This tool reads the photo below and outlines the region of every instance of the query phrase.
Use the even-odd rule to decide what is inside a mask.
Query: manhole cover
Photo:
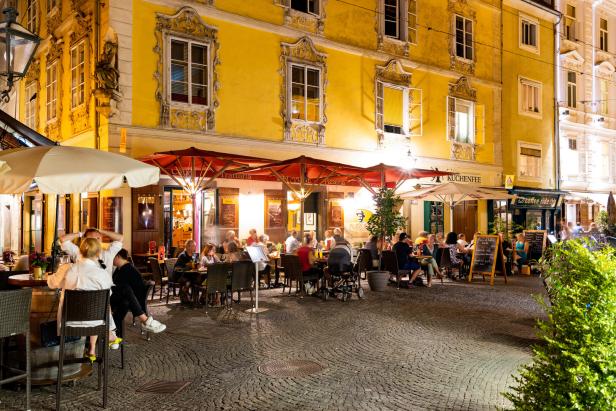
[[[137,392],[147,393],[164,394],[173,394],[177,393],[182,390],[192,382],[189,381],[151,381],[137,388]]]
[[[258,367],[259,372],[266,375],[274,377],[302,377],[317,373],[323,370],[325,368],[314,361],[306,360],[288,360],[286,361],[273,361],[263,364]]]

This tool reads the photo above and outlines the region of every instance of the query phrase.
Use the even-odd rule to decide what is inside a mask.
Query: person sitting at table
[[[516,240],[514,250],[514,254],[513,259],[517,266],[518,273],[520,273],[523,265],[527,262],[528,251],[529,247],[529,243],[525,239],[524,233],[517,233],[516,236]]]
[[[449,250],[451,263],[453,268],[458,268],[458,278],[462,278],[461,268],[464,262],[457,256],[459,255],[458,250],[458,235],[454,232],[448,232],[445,242]]]
[[[448,248],[446,243],[445,242],[444,234],[442,232],[438,232],[435,236],[435,244],[440,248]]]
[[[376,236],[371,236],[369,240],[364,246],[364,248],[369,250],[371,255],[372,260],[377,260],[379,259],[378,254],[378,237]]]
[[[333,231],[333,233],[334,245],[340,242],[343,242],[349,244],[347,240],[342,236],[342,230],[339,228],[335,228]]]
[[[311,230],[309,234],[312,240],[311,239],[311,244],[310,244],[313,249],[317,249],[319,244],[318,240],[317,239],[316,232],[313,230]]]
[[[102,250],[100,258],[98,262],[101,267],[106,270],[110,278],[112,277],[113,265],[113,260],[118,251],[123,248],[123,235],[109,231],[93,228],[88,228],[82,233],[68,233],[58,238],[61,246],[62,251],[66,252],[71,258],[73,262],[77,261],[79,257],[80,251],[78,246],[71,241],[77,238],[84,238],[82,239],[93,238],[102,243],[103,235],[113,240],[108,248]]]
[[[241,244],[237,238],[235,231],[231,230],[229,230],[225,235],[225,239],[222,244],[223,252],[225,254],[229,253],[228,248],[231,243],[235,243],[238,248]]]
[[[324,238],[325,236],[324,243],[324,250],[331,250],[335,245],[335,240],[332,234],[331,230],[326,230],[324,233]]]
[[[295,254],[297,250],[301,245],[297,239],[297,230],[293,230],[289,232],[289,235],[285,241],[285,248],[286,254]]]
[[[193,281],[196,279],[191,275],[185,275],[184,270],[193,268],[192,265],[194,261],[194,255],[196,251],[196,242],[191,239],[185,242],[184,251],[178,255],[173,272],[175,282],[182,284],[180,290],[180,297],[181,303],[188,303],[189,299],[188,294]]]
[[[424,231],[420,231],[417,238],[415,241],[415,244],[417,248],[417,255],[424,256],[429,255],[433,258],[423,258],[419,259],[420,266],[424,268],[427,272],[427,286],[431,288],[432,282],[432,277],[436,274],[439,279],[443,277],[440,271],[437,263],[434,257],[433,251],[435,251],[434,243],[431,244],[432,252],[428,246],[430,243],[428,232]]]
[[[110,297],[110,304],[115,322],[116,324],[122,322],[128,311],[131,311],[133,318],[141,321],[141,329],[146,332],[159,333],[165,330],[166,326],[155,319],[146,313],[147,285],[138,271],[129,261],[129,255],[126,249],[121,249],[114,258],[113,264],[116,268],[113,274],[113,282],[112,293]]]
[[[396,255],[399,270],[409,270],[411,274],[409,281],[409,287],[413,287],[413,283],[417,277],[421,272],[421,265],[414,259],[409,258],[413,252],[412,248],[408,242],[408,237],[407,233],[403,232],[399,234],[398,241],[394,244],[392,248]]]
[[[228,248],[228,252],[225,256],[225,260],[223,260],[227,263],[231,263],[235,262],[240,261],[242,260],[241,251],[240,249],[235,242],[230,242]]]
[[[312,294],[312,290],[317,290],[314,284],[322,274],[319,271],[314,265],[315,261],[314,254],[314,250],[312,246],[312,238],[308,233],[304,238],[302,245],[297,251],[301,272],[302,270],[303,280],[310,283],[306,290],[307,294]]]
[[[98,239],[89,237],[83,240],[80,245],[79,250],[80,257],[76,263],[65,265],[53,275],[49,276],[47,281],[49,288],[58,288],[62,289],[57,315],[57,320],[58,326],[60,328],[63,302],[65,290],[100,290],[111,289],[113,285],[112,277],[108,275],[107,271],[100,266],[99,259],[101,258],[102,246]],[[117,337],[115,332],[116,326],[110,311],[109,314],[109,347],[117,350],[122,339]],[[96,342],[99,336],[89,336],[90,343],[89,350],[87,355],[91,362],[96,361]],[[100,324],[100,321],[76,321],[74,322],[68,322],[67,325],[73,327],[92,327]]]
[[[257,230],[253,228],[249,230],[249,235],[247,239],[246,240],[246,245],[249,246],[250,246],[258,242],[258,239]]]
[[[220,262],[220,260],[215,252],[216,250],[214,245],[209,243],[204,246],[201,254],[200,265],[202,267]]]

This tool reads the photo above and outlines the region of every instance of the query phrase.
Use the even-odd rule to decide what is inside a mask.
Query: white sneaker
[[[143,331],[155,333],[159,333],[165,330],[167,326],[163,324],[156,320],[151,316],[149,316],[146,321],[141,327]]]

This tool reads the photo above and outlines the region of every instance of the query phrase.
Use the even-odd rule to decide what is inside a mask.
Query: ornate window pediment
[[[580,53],[576,50],[571,50],[560,54],[561,60],[563,65],[568,68],[573,69],[582,69],[584,63],[584,59]]]
[[[311,39],[307,37],[303,37],[293,44],[289,43],[282,43],[281,64],[280,74],[282,75],[281,103],[281,114],[284,125],[284,141],[321,145],[325,144],[325,125],[327,121],[326,111],[325,90],[327,86],[327,79],[326,54],[319,52],[315,47]]]
[[[175,15],[157,14],[156,21],[156,45],[154,49],[159,58],[157,68],[154,76],[158,84],[155,96],[160,106],[159,115],[160,126],[164,127],[203,131],[213,131],[215,127],[215,111],[219,105],[217,93],[219,86],[216,66],[219,64],[218,52],[219,48],[217,28],[206,24],[193,8],[184,6]],[[172,69],[190,86],[184,91],[177,92],[176,87],[180,87],[182,82],[170,79]],[[190,95],[193,89],[199,90],[197,95]],[[180,49],[180,57],[174,54]],[[175,50],[172,56],[172,44]]]
[[[297,0],[297,5],[295,0],[274,0],[274,4],[284,7],[284,18],[285,24],[291,27],[311,33],[320,35],[323,34],[326,14],[325,13],[326,5],[328,0]]]
[[[595,67],[601,76],[608,77],[612,75],[616,72],[616,68],[611,62],[607,61],[603,61],[596,64]]]
[[[448,13],[451,24],[451,31],[455,35],[449,36],[450,56],[450,68],[464,74],[474,74],[476,62],[476,49],[474,46],[474,40],[477,20],[476,13],[469,4],[469,0],[449,0],[448,5]],[[456,50],[462,48],[461,52]],[[459,32],[462,36],[457,36]]]

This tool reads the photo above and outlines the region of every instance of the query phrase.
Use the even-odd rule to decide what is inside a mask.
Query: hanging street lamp
[[[7,89],[0,92],[0,99],[5,103],[10,100],[10,92],[15,81],[23,78],[26,74],[35,52],[40,42],[40,38],[16,22],[17,12],[14,8],[6,8],[2,11],[5,16],[5,20],[0,23],[0,76],[6,78]]]

